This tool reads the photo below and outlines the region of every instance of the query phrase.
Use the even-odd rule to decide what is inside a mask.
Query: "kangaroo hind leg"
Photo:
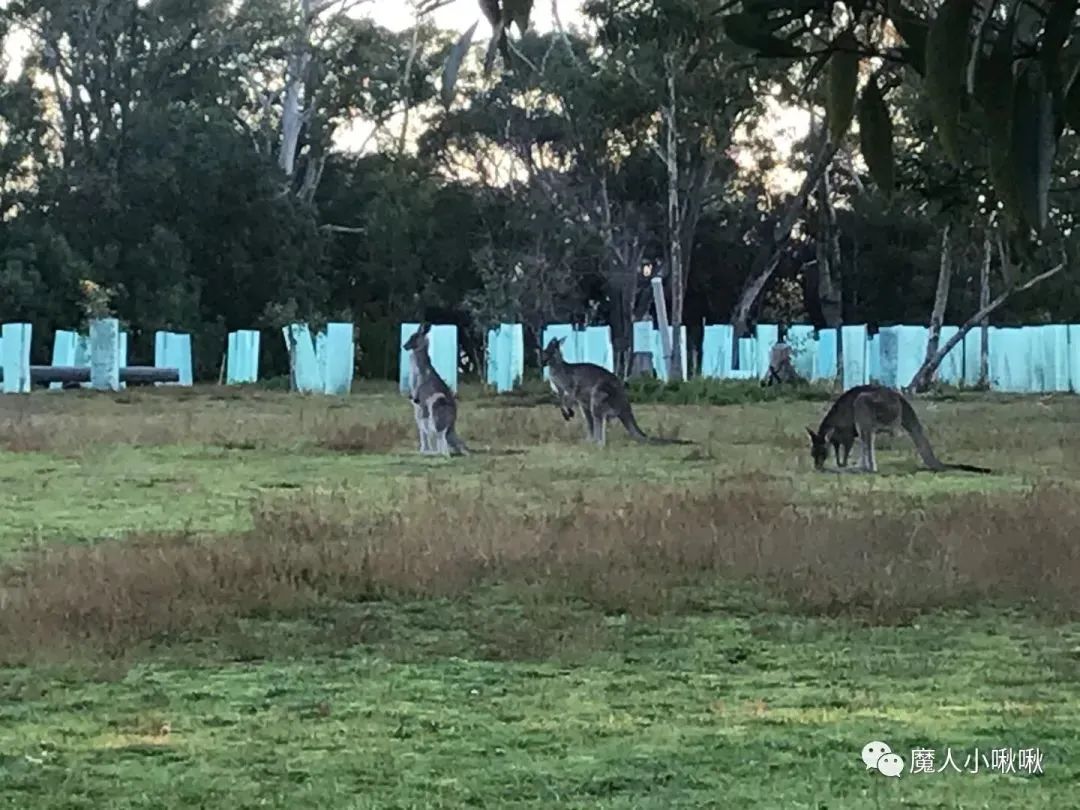
[[[876,473],[877,469],[875,449],[875,419],[871,405],[867,399],[861,397],[856,399],[853,406],[855,424],[861,447],[861,462],[860,467],[861,471],[869,473]]]
[[[448,435],[453,428],[456,414],[456,409],[454,403],[442,395],[431,403],[430,410],[431,414],[430,423],[433,448],[433,452],[448,457],[450,453],[450,443]]]
[[[428,419],[425,408],[418,403],[414,403],[414,415],[418,433],[419,447],[420,454],[428,454],[430,447],[428,436]]]
[[[591,398],[591,407],[595,424],[594,439],[600,447],[606,447],[606,424],[613,414],[607,393],[602,391],[596,391]]]
[[[595,440],[595,420],[589,403],[581,403],[581,411],[584,418],[586,441],[591,442]]]

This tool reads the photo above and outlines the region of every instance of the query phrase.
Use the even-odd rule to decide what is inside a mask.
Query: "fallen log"
[[[90,367],[31,365],[30,370],[31,385],[45,385],[56,382],[66,385],[90,382]],[[179,369],[174,368],[147,366],[124,366],[119,369],[119,381],[130,384],[175,383],[179,382]],[[3,381],[3,370],[0,368],[0,381]]]

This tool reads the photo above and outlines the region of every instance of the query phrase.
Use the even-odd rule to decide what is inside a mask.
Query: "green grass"
[[[285,655],[266,661],[210,667],[174,664],[138,666],[117,682],[88,683],[80,676],[53,676],[46,687],[25,672],[4,677],[3,771],[6,801],[13,807],[180,807],[184,806],[357,807],[660,807],[764,804],[771,807],[1000,807],[1067,806],[1078,774],[1075,758],[1078,696],[1076,639],[1014,617],[954,615],[935,618],[918,627],[882,630],[852,628],[832,622],[716,616],[660,625],[618,622],[616,650],[594,654],[573,664],[486,661],[438,655],[399,663],[362,644],[341,655]],[[1043,777],[978,773],[906,774],[896,781],[865,773],[857,753],[871,739],[884,739],[905,756],[916,746],[967,754],[1002,747],[1039,747],[1045,755]],[[439,621],[439,611],[431,608],[412,619],[419,625]]]
[[[449,592],[324,601],[301,610],[230,616],[211,632],[181,633],[110,654],[90,650],[0,670],[0,806],[16,808],[269,807],[294,808],[564,807],[591,808],[757,807],[1069,807],[1080,770],[1080,627],[1070,609],[1048,613],[1019,598],[987,598],[957,610],[921,610],[890,623],[857,612],[804,611],[767,581],[686,581],[682,599],[639,610],[599,605],[537,569],[521,579],[457,584]],[[658,497],[773,492],[809,515],[826,548],[844,514],[880,514],[910,520],[937,507],[964,510],[969,496],[1021,500],[1056,487],[1074,488],[1080,468],[1080,402],[1070,396],[1028,400],[965,396],[917,403],[939,456],[993,466],[995,476],[921,474],[907,440],[891,441],[878,479],[811,475],[804,426],[818,420],[826,403],[807,399],[757,402],[733,394],[728,405],[674,404],[660,396],[636,409],[645,431],[676,431],[698,447],[645,448],[612,429],[605,451],[582,446],[580,423],[564,423],[554,406],[463,391],[460,432],[476,453],[465,459],[423,459],[416,455],[409,406],[393,393],[357,393],[343,401],[216,389],[203,392],[130,392],[107,398],[69,392],[0,398],[0,508],[0,608],[37,552],[171,528],[223,538],[251,530],[260,511],[284,505],[337,521],[331,501],[355,524],[403,510],[449,525],[444,534],[517,543],[530,524],[497,524],[474,504],[495,503],[508,515],[603,514]],[[959,767],[976,748],[1039,748],[1044,755],[1042,776],[947,772],[887,778],[866,772],[858,753],[870,739],[883,739],[907,760],[911,748],[951,749]],[[669,532],[656,542],[675,546],[683,528],[656,518]],[[837,554],[852,554],[851,533],[836,536]],[[618,540],[585,537],[582,548],[604,549]],[[648,604],[631,581],[627,604]],[[92,583],[105,595],[121,580]],[[612,582],[620,577],[625,560],[610,565]],[[947,531],[963,531],[962,510]]]

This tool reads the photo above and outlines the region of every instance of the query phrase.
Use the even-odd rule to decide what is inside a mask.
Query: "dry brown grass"
[[[406,403],[376,401],[378,410],[372,414],[356,400],[320,397],[304,398],[276,392],[239,392],[205,385],[198,393],[182,388],[134,389],[112,394],[86,391],[38,392],[28,397],[0,397],[0,449],[12,452],[48,452],[74,456],[94,447],[196,445],[220,446],[229,449],[249,449],[294,446],[304,444],[350,452],[387,452],[407,437],[412,415]]]
[[[238,392],[208,387],[197,396],[183,389],[139,389],[110,394],[84,391],[40,392],[27,397],[0,398],[0,449],[12,452],[49,452],[73,456],[93,447],[127,445],[141,447],[200,444],[235,449],[272,448],[304,444],[342,452],[379,453],[406,450],[414,444],[415,428],[411,406],[405,398],[391,395],[374,398],[303,398],[279,392]],[[533,409],[493,407],[493,400],[478,400],[471,390],[463,401],[457,429],[470,446],[580,442],[582,435],[580,424],[566,425],[553,406]]]
[[[332,423],[318,429],[315,444],[326,449],[348,453],[384,453],[389,452],[405,443],[409,438],[407,426],[403,422],[384,419],[372,424],[362,422],[340,423]]]
[[[570,602],[586,604],[594,613],[657,614],[695,609],[703,595],[722,584],[751,581],[786,599],[792,609],[821,614],[845,614],[885,623],[906,621],[921,611],[991,599],[1034,601],[1071,613],[1080,607],[1080,554],[1071,534],[1080,521],[1080,506],[1073,492],[1045,487],[1017,496],[973,494],[886,515],[793,508],[784,491],[741,488],[694,496],[641,491],[623,503],[601,508],[577,499],[536,515],[513,514],[492,499],[448,504],[421,493],[393,514],[372,520],[341,496],[305,496],[260,504],[252,531],[231,536],[139,535],[87,546],[53,547],[5,567],[0,584],[0,662],[11,663],[82,650],[120,655],[144,643],[210,634],[241,617],[295,617],[349,602],[471,598],[489,583],[555,611]],[[492,644],[510,656],[515,648],[513,623],[488,623]],[[556,634],[566,621],[529,622],[531,634],[546,626]]]

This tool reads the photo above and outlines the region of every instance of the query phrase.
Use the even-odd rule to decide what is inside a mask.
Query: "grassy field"
[[[1080,483],[1080,399],[958,395],[915,403],[940,457],[993,467],[994,476],[923,472],[906,437],[884,441],[879,477],[812,474],[805,425],[816,425],[826,405],[820,394],[786,400],[738,385],[656,392],[635,410],[646,432],[690,438],[695,446],[642,447],[615,427],[604,450],[584,445],[581,422],[565,423],[543,395],[492,397],[473,387],[463,389],[459,432],[475,453],[451,460],[419,457],[410,407],[391,386],[371,385],[342,400],[220,388],[41,393],[0,400],[0,807],[25,808],[692,808],[1069,807],[1080,772]],[[906,760],[898,780],[865,770],[859,752],[871,740],[883,740]],[[1041,773],[990,768],[993,749],[1040,749]],[[912,773],[910,751],[933,748],[935,773]]]

